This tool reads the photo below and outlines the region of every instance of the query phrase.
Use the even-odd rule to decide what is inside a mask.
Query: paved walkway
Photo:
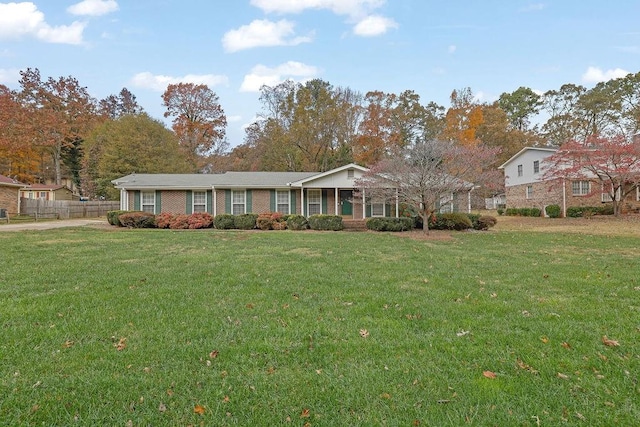
[[[41,230],[56,229],[54,228],[73,227],[106,224],[106,218],[91,218],[89,219],[79,219],[59,220],[43,221],[39,222],[19,223],[0,224],[0,232],[7,231]]]

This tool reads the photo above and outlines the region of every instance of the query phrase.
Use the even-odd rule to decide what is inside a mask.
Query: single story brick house
[[[564,217],[568,207],[595,206],[612,202],[608,191],[598,179],[581,179],[543,180],[544,172],[547,165],[545,160],[556,152],[556,148],[542,147],[525,147],[498,168],[504,170],[506,204],[506,208],[540,208],[544,213],[544,208],[548,205],[555,204],[560,206]],[[629,195],[622,205],[623,211],[634,211],[640,209],[640,189],[636,188],[636,192]]]
[[[18,214],[20,210],[20,190],[29,185],[17,181],[4,175],[0,175],[0,209],[3,210],[4,215]]]
[[[368,169],[352,163],[324,172],[228,172],[216,174],[131,174],[111,181],[120,192],[120,209],[125,210],[141,210],[158,214],[162,212],[181,214],[199,212],[208,212],[215,216],[222,213],[234,214],[274,212],[305,215],[324,214],[339,215],[347,219],[361,219],[378,216],[397,217],[399,213],[399,203],[390,204],[363,197],[355,197],[357,190],[355,183]],[[447,203],[444,209],[468,211],[467,197],[446,197]],[[362,198],[366,201],[363,207]]]

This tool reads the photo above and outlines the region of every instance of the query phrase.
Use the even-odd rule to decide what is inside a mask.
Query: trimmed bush
[[[161,229],[165,229],[170,228],[170,223],[174,220],[175,216],[174,214],[168,213],[161,213],[157,215],[156,216],[156,227]]]
[[[293,214],[288,216],[286,222],[288,229],[293,230],[305,230],[309,228],[308,219],[302,215]]]
[[[256,228],[256,223],[258,215],[256,214],[248,213],[244,214],[238,215],[234,217],[234,227],[238,229],[245,230],[250,230]]]
[[[122,226],[122,225],[119,220],[119,216],[130,211],[122,210],[115,210],[111,211],[107,211],[107,220],[110,225],[118,226]]]
[[[173,217],[169,225],[170,230],[171,229],[188,229],[189,227],[189,215],[185,214],[178,214]]]
[[[542,211],[538,208],[507,208],[505,212],[507,216],[518,216],[537,217],[541,216]]]
[[[587,217],[595,215],[613,215],[613,204],[606,204],[601,206],[575,206],[567,208],[567,217],[571,217],[575,218],[580,217]]]
[[[217,229],[231,229],[235,228],[235,225],[234,216],[230,214],[218,214],[214,219],[214,227]]]
[[[376,217],[370,218],[366,221],[366,228],[375,231],[388,231],[395,232],[411,230],[413,227],[414,222],[413,218],[395,218],[387,217],[381,218]]]
[[[318,230],[339,231],[343,229],[343,221],[341,216],[320,214],[321,215],[313,215],[308,218],[309,227],[314,230]]]
[[[187,223],[189,229],[200,229],[211,228],[213,225],[213,216],[206,212],[197,212],[187,216]]]
[[[477,222],[473,225],[473,228],[477,230],[487,230],[492,227],[493,227],[497,224],[497,220],[495,217],[487,215],[483,215],[478,218]]]
[[[261,230],[269,230],[273,229],[274,220],[272,218],[272,214],[270,213],[262,213],[264,214],[259,214],[256,220],[256,226]]]
[[[155,228],[155,215],[151,213],[145,212],[130,212],[119,215],[119,221],[122,226],[130,228]]]
[[[473,226],[472,222],[468,215],[463,213],[446,213],[433,215],[429,219],[429,228],[435,230],[464,230],[472,228]]]
[[[503,208],[499,208],[497,209],[497,213],[500,217],[501,216],[505,213],[505,209]]]
[[[559,205],[555,204],[551,205],[547,205],[545,208],[545,212],[548,217],[553,218],[559,218],[561,215],[561,209]]]

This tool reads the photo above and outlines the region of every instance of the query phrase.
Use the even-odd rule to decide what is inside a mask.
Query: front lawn
[[[640,265],[638,238],[506,231],[456,233],[451,240],[415,240],[385,233],[361,232],[253,232],[138,230],[77,228],[0,234],[1,261],[0,276],[0,425],[148,425],[335,426],[584,425],[637,425],[640,413]]]

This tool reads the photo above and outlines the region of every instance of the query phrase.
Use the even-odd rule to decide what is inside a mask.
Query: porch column
[[[362,209],[362,218],[365,219],[366,219],[366,197],[365,190],[363,187],[362,192],[362,200],[363,204]]]
[[[126,189],[121,189],[120,194],[120,209],[123,210],[128,210],[128,194]]]
[[[335,215],[339,215],[338,210],[338,200],[339,192],[338,188],[335,188],[334,191],[334,197],[335,211]],[[341,212],[340,213],[341,215]]]
[[[397,187],[396,189],[395,206],[395,214],[396,218],[399,218],[399,193]]]
[[[213,203],[213,211],[212,213],[214,217],[214,219],[217,214],[217,196],[215,186],[212,186],[212,190],[213,200],[212,205]]]
[[[300,206],[301,211],[301,215],[305,216],[305,208],[304,193],[304,189],[302,185],[301,187],[301,208]]]

